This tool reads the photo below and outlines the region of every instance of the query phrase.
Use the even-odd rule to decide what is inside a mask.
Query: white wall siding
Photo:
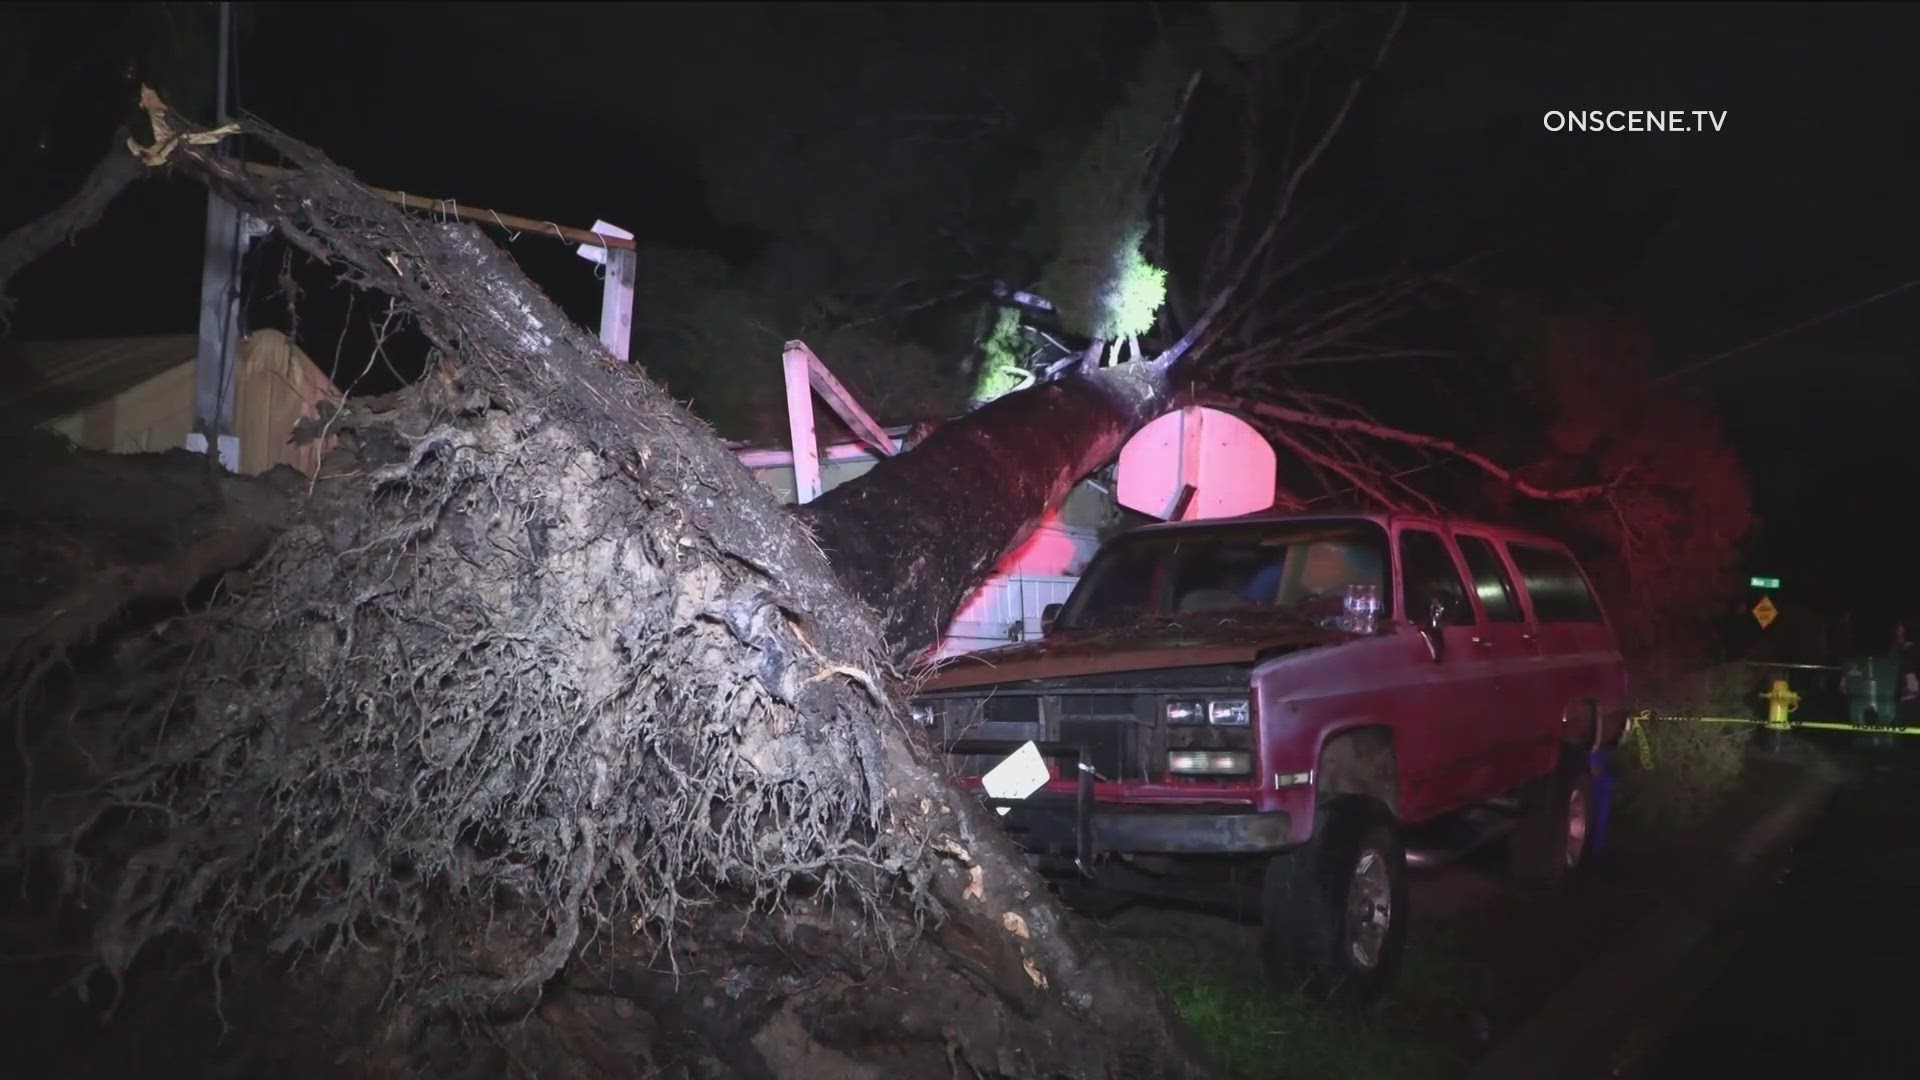
[[[987,579],[962,607],[937,652],[941,656],[976,651],[1041,637],[1041,613],[1048,604],[1064,602],[1079,579],[1078,574],[1098,548],[1098,529],[1112,509],[1111,495],[1101,486],[1085,482],[1073,489],[1059,515],[1040,527],[1035,533],[1064,543],[1032,544],[1033,559],[1025,569],[1018,563]],[[868,453],[848,452],[852,448],[830,447],[822,452],[822,489],[827,491],[870,470],[877,461]],[[795,500],[792,465],[762,464],[752,470],[756,478],[787,504]],[[743,451],[741,457],[756,464],[765,451]],[[1071,559],[1061,559],[1066,546],[1072,549]]]
[[[959,612],[939,650],[940,657],[1040,638],[1042,612],[1047,605],[1064,602],[1080,579],[1074,576],[1015,573],[990,577]]]

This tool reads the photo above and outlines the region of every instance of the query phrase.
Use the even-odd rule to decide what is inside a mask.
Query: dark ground
[[[1536,1015],[1550,997],[1616,943],[1661,900],[1700,875],[1746,826],[1772,808],[1801,774],[1802,767],[1754,753],[1739,788],[1699,826],[1684,830],[1637,829],[1618,818],[1605,856],[1591,875],[1564,896],[1550,899],[1512,885],[1505,871],[1504,845],[1496,843],[1459,864],[1412,876],[1414,924],[1405,972],[1395,989],[1368,1018],[1352,1022],[1333,1019],[1265,989],[1259,975],[1256,927],[1159,906],[1135,906],[1105,924],[1114,941],[1158,970],[1182,1011],[1223,1059],[1230,1076],[1247,1080],[1413,1080],[1447,1080],[1464,1075],[1484,1053]]]
[[[1742,913],[1732,958],[1700,995],[1673,1033],[1636,1074],[1636,1080],[1687,1080],[1704,1075],[1820,1076],[1841,1080],[1889,1080],[1920,1075],[1920,1055],[1911,1036],[1916,1018],[1915,979],[1920,976],[1920,941],[1911,919],[1920,906],[1920,740],[1909,738],[1893,748],[1864,749],[1840,743],[1849,779],[1777,884]]]
[[[1698,829],[1668,832],[1617,828],[1605,860],[1578,890],[1550,900],[1509,884],[1499,843],[1459,865],[1414,875],[1415,927],[1402,982],[1374,1013],[1356,1021],[1320,1013],[1266,989],[1259,975],[1255,927],[1160,906],[1137,905],[1104,924],[1111,942],[1150,964],[1235,1079],[1454,1080],[1520,1025],[1687,877],[1774,803],[1794,768],[1757,754],[1736,794]],[[1920,968],[1920,944],[1899,934],[1901,904],[1920,893],[1920,747],[1879,753],[1897,767],[1874,772],[1858,753],[1849,760],[1853,781],[1801,851],[1801,861],[1782,886],[1751,904],[1736,932],[1745,947],[1635,1080],[1691,1080],[1709,1067],[1755,1075],[1813,1075],[1870,1078],[1914,1075],[1900,1042],[1911,996],[1900,990]],[[119,1063],[124,1075],[153,1075],[174,1048],[185,1064],[219,1036],[213,1025],[205,1032],[176,1031]],[[12,1014],[44,1035],[77,1022],[77,1012],[43,1000],[40,1007]],[[71,1071],[81,1057],[103,1067],[104,1045],[61,1063],[57,1051],[42,1060],[53,1071]]]

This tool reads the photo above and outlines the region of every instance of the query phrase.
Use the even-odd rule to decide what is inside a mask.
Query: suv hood
[[[1351,635],[1300,623],[1224,623],[1201,626],[1160,625],[1057,633],[1040,640],[952,657],[935,665],[921,692],[941,692],[1007,682],[1160,669],[1254,662],[1269,653],[1313,647],[1345,640]]]

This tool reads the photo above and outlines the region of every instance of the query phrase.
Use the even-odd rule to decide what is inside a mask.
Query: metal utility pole
[[[239,287],[248,234],[240,210],[210,190],[208,195],[194,389],[194,434],[189,436],[187,448],[204,452],[216,451],[222,464],[231,471],[238,469],[239,449],[234,423],[235,372],[239,340]],[[229,53],[232,37],[232,3],[220,3],[215,126],[229,121]]]

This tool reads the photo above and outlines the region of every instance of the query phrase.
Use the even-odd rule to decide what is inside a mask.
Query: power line
[[[1862,299],[1853,301],[1792,325],[1773,331],[1728,350],[1690,363],[1659,376],[1651,381],[1656,385],[1694,373],[1712,364],[1741,354],[1797,332],[1920,286],[1920,279],[1913,279]]]

